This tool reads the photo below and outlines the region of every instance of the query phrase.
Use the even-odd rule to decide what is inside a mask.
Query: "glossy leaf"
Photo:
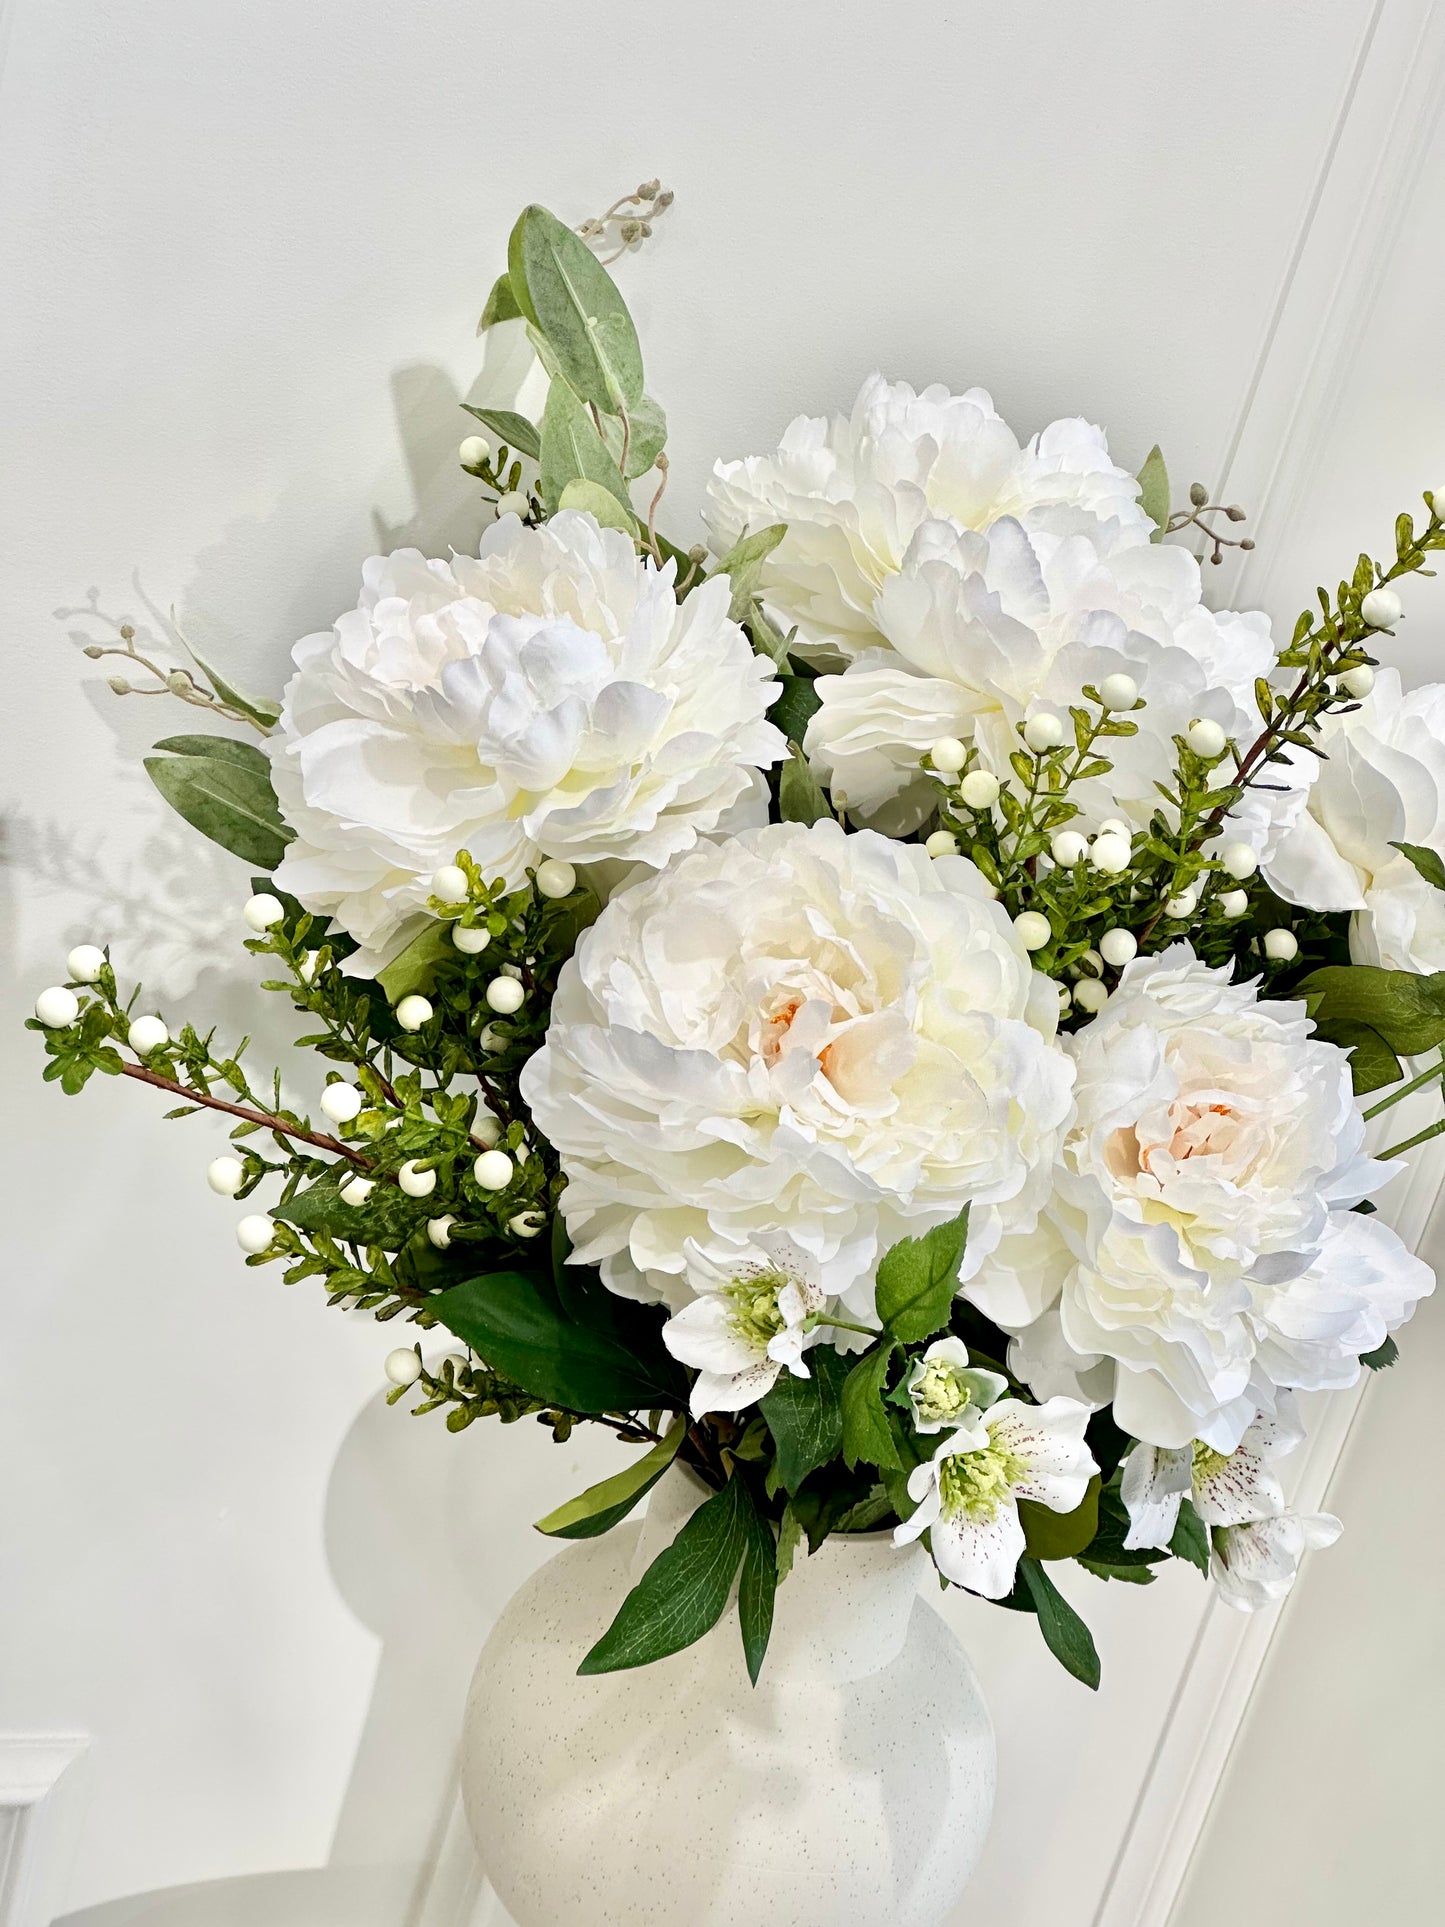
[[[452,941],[453,923],[434,919],[386,966],[377,974],[376,981],[393,1006],[406,995],[429,991],[433,985],[437,968],[442,962],[455,962],[461,957]]]
[[[266,757],[252,745],[222,737],[186,736],[166,739],[156,749],[177,752],[144,758],[144,768],[163,797],[191,826],[236,856],[269,872],[279,864],[293,833],[281,818]]]
[[[1101,1674],[1099,1657],[1089,1630],[1035,1559],[1027,1557],[1020,1562],[1020,1574],[1037,1614],[1041,1632],[1050,1649],[1069,1673],[1094,1690],[1098,1690]]]
[[[747,1510],[751,1498],[736,1475],[726,1487],[699,1507],[627,1595],[607,1631],[583,1659],[577,1670],[583,1676],[643,1666],[683,1649],[707,1633],[722,1616],[748,1544]]]
[[[878,1267],[876,1291],[877,1313],[894,1336],[906,1344],[926,1341],[948,1324],[967,1237],[968,1207],[958,1217],[928,1231],[920,1237],[901,1240],[885,1254]]]
[[[784,1489],[794,1494],[808,1473],[839,1455],[843,1440],[842,1386],[850,1368],[847,1359],[827,1345],[817,1345],[805,1355],[811,1376],[802,1380],[785,1371],[759,1404],[775,1442],[778,1474]]]
[[[1327,1037],[1333,1024],[1362,1024],[1376,1030],[1394,1052],[1407,1056],[1424,1054],[1445,1040],[1445,973],[1424,975],[1364,965],[1328,966],[1314,971],[1298,986],[1321,1030]]]
[[[814,679],[805,675],[786,675],[781,676],[782,692],[768,712],[769,718],[791,741],[801,745],[810,719],[821,705]]]
[[[1096,1474],[1090,1481],[1082,1503],[1071,1512],[1061,1514],[1037,1502],[1025,1500],[1018,1501],[1019,1518],[1024,1529],[1027,1554],[1037,1560],[1053,1560],[1073,1558],[1086,1549],[1094,1539],[1098,1531],[1100,1479]]]
[[[592,1486],[536,1522],[535,1529],[549,1536],[578,1539],[600,1536],[622,1520],[658,1482],[671,1465],[686,1434],[686,1420],[679,1415],[661,1441],[617,1474]]]
[[[742,1472],[735,1472],[732,1483],[738,1490],[746,1536],[739,1584],[738,1609],[745,1659],[752,1684],[757,1684],[772,1629],[778,1574],[778,1557],[772,1526],[759,1510],[752,1486]]]
[[[1428,847],[1406,842],[1395,842],[1391,845],[1403,853],[1409,859],[1423,879],[1436,889],[1445,890],[1445,863],[1439,853]]]
[[[391,1251],[399,1249],[429,1212],[426,1202],[410,1198],[395,1184],[378,1180],[361,1204],[352,1204],[340,1196],[341,1188],[359,1173],[350,1163],[338,1160],[322,1177],[270,1211],[272,1217],[309,1233],[317,1233],[335,1240],[375,1245]]]
[[[1179,1517],[1168,1548],[1174,1556],[1194,1565],[1207,1577],[1210,1563],[1210,1545],[1208,1532],[1192,1501],[1186,1496],[1181,1502]]]
[[[639,405],[643,397],[642,357],[635,327],[614,281],[584,242],[545,208],[533,204],[520,215],[509,242],[508,273],[512,291],[525,314],[546,340],[566,380],[583,400],[614,416]]]

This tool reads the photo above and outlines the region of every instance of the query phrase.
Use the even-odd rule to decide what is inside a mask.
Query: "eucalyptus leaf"
[[[758,1508],[752,1486],[741,1471],[735,1472],[732,1484],[738,1488],[745,1532],[745,1541],[738,1595],[739,1618],[746,1664],[753,1686],[757,1684],[772,1629],[778,1574],[778,1557],[772,1526]]]
[[[1089,1630],[1035,1559],[1026,1556],[1020,1563],[1020,1573],[1037,1614],[1041,1631],[1049,1648],[1070,1673],[1093,1690],[1098,1690],[1101,1674],[1099,1657]]]
[[[515,452],[535,460],[539,459],[541,450],[540,436],[537,427],[525,417],[513,411],[477,407],[463,403],[464,410],[491,430],[504,445]]]
[[[637,479],[654,467],[657,457],[665,447],[667,431],[666,417],[660,405],[645,394],[636,407],[628,411],[625,459],[623,450],[624,434],[623,423],[620,417],[605,414],[602,419],[602,431],[609,452],[628,480]]]
[[[536,1522],[535,1529],[549,1536],[578,1539],[600,1536],[622,1520],[658,1482],[671,1465],[687,1432],[686,1419],[679,1415],[661,1441],[625,1469],[596,1484]]]
[[[878,1344],[851,1368],[842,1390],[843,1455],[850,1470],[860,1461],[895,1472],[903,1469],[882,1397],[895,1347],[891,1340]]]
[[[968,1206],[960,1215],[916,1238],[902,1239],[887,1252],[879,1264],[876,1283],[876,1303],[879,1317],[898,1340],[906,1344],[926,1341],[948,1324],[967,1238]]]
[[[1024,1530],[1028,1556],[1040,1560],[1072,1559],[1085,1550],[1095,1538],[1098,1531],[1100,1480],[1096,1474],[1090,1481],[1080,1505],[1069,1513],[1059,1513],[1035,1501],[1021,1500],[1017,1502],[1019,1518]]]
[[[519,217],[509,242],[508,272],[511,289],[523,312],[545,338],[569,384],[582,399],[613,415],[638,407],[643,398],[643,372],[640,345],[628,310],[612,279],[582,239],[547,210],[534,204]]]
[[[1170,487],[1166,464],[1160,447],[1156,444],[1150,451],[1137,476],[1141,487],[1140,506],[1156,527],[1150,541],[1157,542],[1162,539],[1171,513]]]
[[[588,480],[601,485],[626,511],[631,512],[626,484],[586,407],[564,380],[552,380],[542,422],[539,487],[545,500],[555,508],[569,482]]]
[[[268,732],[274,728],[280,717],[280,704],[252,696],[225,677],[189,642],[185,642],[186,649],[209,683],[213,692],[222,702],[235,709]]]
[[[818,1345],[806,1355],[811,1376],[802,1380],[785,1371],[759,1404],[777,1448],[776,1463],[783,1488],[793,1495],[810,1472],[839,1455],[843,1440],[842,1386],[850,1368],[848,1359],[827,1345]]]
[[[581,1661],[577,1671],[584,1676],[643,1666],[683,1649],[705,1635],[722,1616],[747,1548],[750,1495],[737,1475],[726,1487],[699,1507],[627,1595],[608,1629]]]
[[[281,819],[266,757],[252,745],[221,737],[188,736],[167,739],[155,747],[168,750],[185,743],[185,751],[144,758],[144,768],[163,797],[188,823],[225,849],[267,872],[276,869],[294,832]]]
[[[613,493],[599,483],[588,480],[573,480],[562,489],[558,502],[559,509],[580,511],[590,515],[602,526],[614,528],[632,537],[637,533],[637,518],[622,506]]]
[[[779,813],[782,820],[810,825],[831,815],[827,798],[797,744],[790,742],[788,759],[782,766],[779,777]]]
[[[758,591],[764,564],[787,533],[786,524],[777,523],[741,538],[721,560],[714,574],[727,574],[731,580],[730,617],[740,624],[747,619]]]
[[[457,962],[460,954],[452,941],[453,924],[447,921],[433,920],[428,922],[397,956],[377,974],[376,981],[394,1007],[405,995],[429,991],[433,985],[437,968],[442,962]]]
[[[504,321],[521,317],[523,312],[512,286],[509,274],[503,273],[493,285],[479,321],[477,331],[479,335],[492,326]]]

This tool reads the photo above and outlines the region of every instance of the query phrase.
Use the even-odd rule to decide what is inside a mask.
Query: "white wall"
[[[477,352],[472,328],[517,208],[538,197],[575,219],[655,171],[679,192],[649,251],[621,270],[673,428],[669,527],[686,541],[709,460],[766,446],[793,412],[842,404],[872,365],[917,381],[986,382],[1021,429],[1074,410],[1107,422],[1123,460],[1161,440],[1178,480],[1220,478],[1261,513],[1262,550],[1242,582],[1283,620],[1445,466],[1439,286],[1405,275],[1445,203],[1431,132],[1445,28],[1430,0],[1224,0],[1205,11],[1136,0],[686,5],[495,7],[468,0],[0,1],[0,528],[3,532],[5,903],[5,1306],[0,1363],[0,1731],[89,1734],[75,1852],[53,1910],[93,1927],[418,1924],[450,1801],[450,1751],[464,1674],[496,1607],[545,1549],[526,1524],[610,1459],[596,1442],[555,1449],[533,1428],[449,1435],[380,1406],[375,1389],[388,1334],[238,1265],[226,1208],[199,1181],[219,1139],[206,1121],[167,1126],[136,1091],[94,1087],[73,1104],[38,1083],[39,1047],[15,1023],[70,941],[101,937],[180,1014],[251,1028],[254,970],[237,943],[241,866],[198,845],[150,792],[135,759],[182,711],[110,697],[69,638],[97,625],[60,609],[140,614],[146,597],[258,686],[276,686],[290,642],[352,601],[358,562],[378,542],[464,540],[476,527],[452,461]],[[1004,1789],[995,1840],[960,1920],[1160,1927],[1204,1798],[1169,1733],[1210,1719],[1197,1710],[1201,1589],[1180,1572],[1147,1593],[1083,1584],[1107,1670],[1098,1701],[1052,1670],[1029,1625],[961,1604],[1001,1731]],[[1416,673],[1432,672],[1442,591],[1412,595],[1403,644]],[[1413,1423],[1428,1371],[1380,1387],[1358,1450],[1387,1398]],[[1327,1759],[1296,1763],[1302,1827]]]

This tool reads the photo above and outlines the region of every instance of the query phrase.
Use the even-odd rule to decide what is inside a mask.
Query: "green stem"
[[[1377,1154],[1382,1159],[1388,1159],[1401,1154],[1445,1132],[1445,1117],[1410,1137]]]
[[[1392,1107],[1403,1099],[1445,1075],[1445,1050],[1442,1050],[1441,1060],[1409,1082],[1402,1085],[1385,1098],[1361,1114],[1367,1122]]]

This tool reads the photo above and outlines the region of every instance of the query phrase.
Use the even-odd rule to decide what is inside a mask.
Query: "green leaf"
[[[1068,1672],[1094,1690],[1098,1690],[1101,1674],[1099,1658],[1090,1632],[1036,1560],[1026,1557],[1021,1561],[1020,1572],[1033,1603],[1045,1642]]]
[[[166,739],[155,748],[177,752],[144,758],[144,768],[163,797],[193,828],[243,860],[269,872],[277,867],[294,832],[281,819],[266,757],[252,745],[223,737],[188,736]]]
[[[776,1578],[780,1583],[790,1572],[798,1547],[804,1543],[805,1536],[803,1523],[793,1504],[790,1500],[785,1504],[779,1528],[776,1551]]]
[[[1387,1336],[1381,1345],[1374,1350],[1361,1356],[1361,1363],[1373,1372],[1392,1367],[1399,1358],[1399,1347],[1393,1336]]]
[[[764,565],[787,532],[785,523],[777,523],[743,537],[721,560],[715,573],[728,575],[731,579],[730,615],[733,621],[741,623],[747,620],[757,593]]]
[[[826,1344],[816,1346],[806,1354],[811,1376],[802,1380],[785,1371],[759,1404],[777,1448],[776,1462],[783,1489],[794,1494],[810,1472],[839,1455],[843,1439],[842,1386],[850,1368],[847,1359]]]
[[[460,955],[452,941],[453,923],[435,919],[426,925],[412,941],[386,966],[377,974],[376,981],[393,1007],[403,996],[432,989],[437,967],[444,962],[456,962]]]
[[[545,208],[533,204],[521,214],[509,241],[508,272],[513,293],[526,316],[545,338],[566,380],[583,400],[613,415],[638,406],[643,398],[642,358],[635,327],[615,283],[585,243]]]
[[[463,403],[464,410],[491,430],[503,444],[515,452],[535,460],[540,458],[541,444],[538,429],[528,419],[513,411],[481,408]]]
[[[966,1243],[969,1212],[967,1206],[959,1216],[919,1237],[902,1239],[887,1252],[878,1266],[876,1289],[877,1313],[889,1330],[905,1345],[925,1341],[947,1325]]]
[[[523,311],[514,291],[508,273],[503,273],[493,285],[478,324],[477,333],[481,334],[492,326],[504,321],[523,317]]]
[[[1094,1562],[1111,1566],[1145,1566],[1162,1562],[1167,1555],[1160,1550],[1147,1548],[1126,1548],[1123,1542],[1129,1531],[1131,1523],[1119,1493],[1118,1478],[1114,1477],[1098,1494],[1099,1525],[1097,1533],[1086,1549],[1087,1556]]]
[[[1137,476],[1141,486],[1140,507],[1155,525],[1155,533],[1150,539],[1156,542],[1161,539],[1170,517],[1171,508],[1169,479],[1161,448],[1156,444],[1150,451]]]
[[[891,1471],[903,1469],[882,1398],[895,1347],[890,1340],[873,1348],[850,1371],[842,1389],[843,1455],[850,1470],[860,1461]]]
[[[626,483],[607,449],[589,412],[565,381],[554,379],[550,386],[542,424],[539,484],[544,499],[555,508],[569,483],[588,479],[600,485],[631,513]]]
[[[694,1511],[671,1544],[657,1557],[625,1599],[607,1631],[582,1660],[577,1672],[584,1676],[642,1666],[681,1650],[705,1635],[721,1618],[748,1544],[746,1511],[751,1500],[741,1479],[735,1476],[724,1489]]]
[[[741,1472],[735,1472],[732,1484],[738,1487],[745,1531],[745,1542],[738,1596],[739,1619],[746,1663],[751,1681],[756,1686],[771,1633],[778,1576],[778,1559],[772,1526],[758,1508],[752,1487]]]
[[[340,1196],[341,1187],[359,1174],[350,1163],[338,1160],[314,1183],[270,1211],[272,1217],[307,1232],[342,1241],[374,1245],[390,1250],[399,1249],[430,1210],[424,1201],[412,1199],[393,1183],[377,1182],[362,1204],[353,1205]]]
[[[1436,889],[1445,890],[1445,863],[1439,853],[1428,847],[1406,842],[1395,842],[1391,844],[1409,859],[1423,879]]]
[[[670,1467],[687,1432],[686,1419],[679,1415],[661,1441],[624,1470],[596,1484],[536,1522],[535,1529],[550,1536],[578,1539],[600,1536],[622,1520],[653,1487]]]
[[[602,419],[603,436],[610,454],[629,480],[643,476],[653,467],[666,442],[667,426],[664,411],[654,399],[645,395],[628,414],[628,434],[625,461],[623,449],[623,424],[619,417],[605,414]]]
[[[1317,1026],[1320,1036],[1350,1053],[1350,1067],[1355,1095],[1361,1096],[1398,1081],[1404,1073],[1398,1057],[1376,1030],[1363,1023],[1338,1021]]]
[[[1445,973],[1424,975],[1364,965],[1339,965],[1316,969],[1301,984],[1297,993],[1307,1000],[1318,1025],[1328,1035],[1328,1027],[1339,1024],[1363,1024],[1377,1031],[1392,1051],[1405,1056],[1422,1055],[1445,1040]]]
[[[687,1397],[687,1375],[664,1349],[656,1312],[613,1295],[602,1286],[572,1287],[565,1311],[549,1276],[508,1270],[469,1279],[431,1298],[427,1309],[493,1367],[536,1397],[573,1411],[588,1413],[684,1408]]]
[[[769,718],[793,743],[802,744],[808,722],[821,705],[813,678],[800,675],[782,675],[781,679],[783,691],[767,713]]]
[[[223,676],[188,640],[185,646],[192,659],[208,681],[214,693],[222,702],[239,711],[267,732],[274,728],[280,718],[280,705],[265,699],[253,697]]]
[[[1209,1535],[1191,1499],[1186,1496],[1182,1499],[1178,1520],[1169,1545],[1171,1554],[1196,1566],[1203,1575],[1208,1576],[1210,1560]]]
[[[558,500],[558,508],[566,510],[576,510],[589,514],[602,526],[614,528],[632,537],[637,533],[637,518],[619,502],[611,491],[597,482],[586,480],[572,480],[565,485]]]
[[[1061,1514],[1035,1501],[1021,1500],[1017,1502],[1020,1521],[1024,1529],[1028,1556],[1038,1560],[1053,1560],[1073,1558],[1086,1549],[1094,1539],[1098,1531],[1100,1479],[1096,1474],[1090,1481],[1083,1500],[1073,1512]]]
[[[797,744],[789,743],[789,758],[782,766],[779,778],[779,812],[782,820],[810,825],[831,815],[826,796]]]
[[[1099,1578],[1137,1584],[1149,1584],[1154,1582],[1156,1575],[1148,1566],[1135,1566],[1111,1564],[1080,1555],[1077,1562],[1082,1568]]]

